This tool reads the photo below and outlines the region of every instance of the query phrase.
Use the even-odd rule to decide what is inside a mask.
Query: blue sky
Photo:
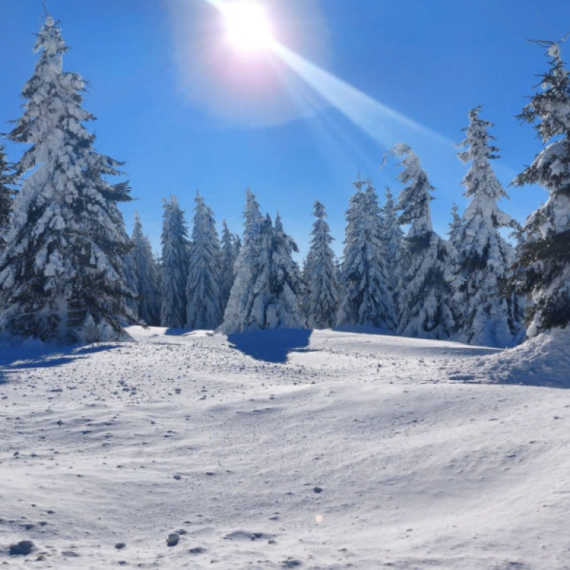
[[[242,54],[226,50],[219,32],[219,12],[203,0],[46,0],[50,13],[61,22],[64,37],[71,48],[64,60],[64,69],[82,74],[90,83],[84,106],[99,118],[91,127],[98,133],[97,150],[128,163],[124,167],[136,201],[122,208],[129,230],[136,209],[156,249],[159,245],[162,198],[174,193],[191,221],[194,194],[198,188],[220,221],[225,218],[235,232],[241,232],[244,191],[250,185],[265,212],[281,211],[284,224],[305,254],[312,223],[312,202],[320,199],[327,207],[338,253],[342,249],[344,215],[358,169],[371,179],[382,196],[386,183],[397,193],[393,161],[382,171],[378,170],[388,144],[405,141],[416,150],[436,189],[432,209],[436,230],[445,234],[453,201],[464,207],[460,182],[467,169],[456,157],[453,145],[461,140],[469,109],[483,103],[482,117],[494,122],[502,159],[495,163],[499,178],[506,186],[542,147],[531,127],[515,120],[547,65],[543,50],[526,39],[561,39],[570,29],[570,1],[552,0],[546,5],[535,0],[391,0],[265,0],[277,39],[304,60],[316,82],[326,78],[321,95],[304,79],[270,54]],[[34,36],[42,22],[43,8],[40,0],[0,0],[0,12],[4,21],[0,46],[0,121],[4,125],[21,115],[19,94],[35,65]],[[503,209],[521,221],[547,196],[541,188],[512,189]],[[423,128],[412,128],[381,113],[387,107]],[[9,158],[17,160],[24,149],[8,145]],[[364,117],[359,125],[346,116],[346,109]],[[570,62],[570,41],[562,52]],[[343,109],[330,103],[330,95]]]

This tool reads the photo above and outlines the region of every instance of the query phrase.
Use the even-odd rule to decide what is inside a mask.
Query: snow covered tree
[[[458,206],[455,202],[452,206],[451,211],[452,220],[449,226],[449,241],[451,245],[455,248],[457,248],[458,242],[462,227],[463,223],[463,219],[458,212]]]
[[[183,213],[175,196],[171,196],[169,201],[164,200],[163,226],[161,238],[162,248],[160,281],[161,285],[161,326],[172,328],[184,328],[187,318],[186,311],[187,307],[186,294],[186,288],[188,276],[188,233]]]
[[[450,254],[448,245],[433,231],[430,208],[431,194],[433,190],[426,173],[422,168],[418,157],[407,144],[398,144],[390,152],[398,157],[403,157],[399,165],[404,168],[397,178],[405,185],[400,195],[397,207],[401,212],[399,222],[403,225],[410,225],[409,231],[404,239],[405,261],[398,287],[399,332],[406,336],[440,339],[448,338],[454,333],[455,325],[450,299],[452,292],[449,281],[450,277]]]
[[[228,302],[230,294],[234,281],[234,268],[237,257],[239,253],[239,241],[234,234],[231,233],[225,220],[224,219],[221,242],[221,260],[220,264],[221,268],[220,286],[221,294],[221,305],[224,312]]]
[[[187,327],[193,329],[213,329],[220,325],[223,317],[221,284],[222,285],[220,264],[221,252],[213,211],[206,205],[204,199],[197,192],[195,202],[192,239],[190,250],[187,289]]]
[[[402,264],[403,244],[404,234],[399,224],[399,220],[390,188],[386,186],[385,199],[385,203],[381,210],[382,228],[382,239],[385,251],[386,269],[388,277],[388,283],[393,293],[395,293],[399,279]]]
[[[160,310],[161,306],[159,294],[158,279],[158,269],[148,237],[142,232],[142,225],[138,213],[135,213],[135,221],[132,236],[133,248],[129,255],[134,266],[136,291],[138,296],[137,301],[137,313],[144,323],[150,326],[160,326]]]
[[[547,202],[528,217],[524,226],[525,239],[518,248],[518,261],[516,265],[519,291],[530,296],[531,303],[528,309],[528,336],[532,337],[546,330],[557,327],[566,327],[570,322],[570,77],[562,59],[559,42],[537,42],[543,47],[548,47],[549,69],[542,77],[542,91],[534,96],[518,118],[527,123],[533,124],[539,137],[546,146],[535,158],[533,162],[514,181],[515,185],[535,184],[545,187],[549,195]]]
[[[14,171],[14,166],[6,160],[5,147],[0,144],[0,248],[3,248],[5,244],[5,236],[8,230],[9,221],[12,210],[15,191],[14,186],[16,183],[17,175]]]
[[[23,89],[22,96],[26,101],[24,113],[8,136],[14,142],[31,145],[16,166],[19,175],[29,173],[14,204],[7,248],[0,264],[0,283],[3,300],[2,328],[13,334],[67,343],[121,339],[125,335],[120,322],[134,319],[125,302],[131,294],[124,278],[123,259],[131,247],[117,203],[130,200],[128,183],[109,184],[107,176],[119,175],[120,163],[96,152],[93,147],[95,136],[89,133],[83,124],[95,118],[81,107],[85,83],[80,75],[62,71],[62,56],[67,50],[58,24],[48,15],[37,37],[35,49],[40,55],[33,75]]]
[[[497,200],[508,197],[493,171],[490,161],[497,158],[498,148],[490,143],[495,138],[487,132],[493,124],[479,117],[481,106],[469,111],[470,124],[465,130],[466,138],[458,145],[466,149],[457,155],[465,163],[472,162],[463,182],[466,197],[471,199],[461,222],[455,220],[453,240],[457,253],[456,275],[458,286],[458,326],[457,339],[467,343],[502,347],[511,346],[521,340],[521,316],[517,297],[504,295],[500,290],[514,259],[513,249],[501,236],[499,230],[504,227],[516,228],[516,222],[498,207]]]
[[[359,177],[354,184],[357,190],[350,200],[350,207],[346,214],[347,223],[342,271],[342,281],[337,318],[337,325],[366,325],[391,330],[396,329],[396,321],[393,304],[392,294],[389,288],[386,261],[386,252],[382,239],[381,216],[376,193],[368,179],[366,192],[361,190],[365,184]]]
[[[235,278],[222,324],[218,331],[228,334],[274,328],[302,328],[304,323],[298,301],[302,288],[298,267],[291,257],[292,252],[297,250],[296,244],[283,230],[279,216],[274,229],[269,217],[262,217],[254,194],[249,189],[246,194],[245,225],[242,245],[235,266]]]
[[[325,207],[317,200],[313,207],[313,214],[316,219],[313,225],[311,245],[304,266],[304,278],[306,286],[305,307],[308,328],[318,329],[334,327],[336,321],[336,314],[338,306],[338,291],[337,272],[334,253],[330,246],[334,238],[330,235],[330,229],[326,219]]]

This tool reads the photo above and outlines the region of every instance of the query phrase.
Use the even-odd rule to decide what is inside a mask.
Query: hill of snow
[[[217,569],[363,569],[560,570],[570,568],[570,391],[569,331],[555,331],[509,351],[356,332],[269,331],[248,335],[225,336],[133,327],[128,331],[137,342],[96,345],[56,352],[35,344],[2,347],[0,375],[0,564],[9,568],[106,569],[115,567]],[[9,546],[24,540],[33,540],[34,550],[27,556],[9,556]],[[181,537],[175,547],[166,544],[172,532]]]

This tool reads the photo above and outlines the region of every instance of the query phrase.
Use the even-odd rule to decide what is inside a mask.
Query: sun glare
[[[223,11],[225,22],[227,36],[231,44],[242,51],[249,52],[267,49],[270,45],[272,41],[272,30],[264,8],[258,3],[246,1],[241,1],[224,6]]]

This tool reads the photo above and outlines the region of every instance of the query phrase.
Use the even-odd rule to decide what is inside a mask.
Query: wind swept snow
[[[570,392],[545,385],[570,385],[570,364],[564,350],[570,339],[569,331],[556,331],[507,352],[446,342],[337,331],[270,331],[227,337],[200,331],[184,334],[169,329],[131,327],[128,332],[137,342],[96,345],[56,352],[37,346],[2,346],[0,375],[0,564],[10,568],[35,568],[106,569],[115,567],[216,569],[462,569],[558,570],[570,568],[567,530],[570,525]],[[35,547],[28,556],[9,555],[10,545],[30,539]],[[539,366],[543,385],[517,385],[530,378],[534,366]],[[545,350],[560,360],[548,363]]]

